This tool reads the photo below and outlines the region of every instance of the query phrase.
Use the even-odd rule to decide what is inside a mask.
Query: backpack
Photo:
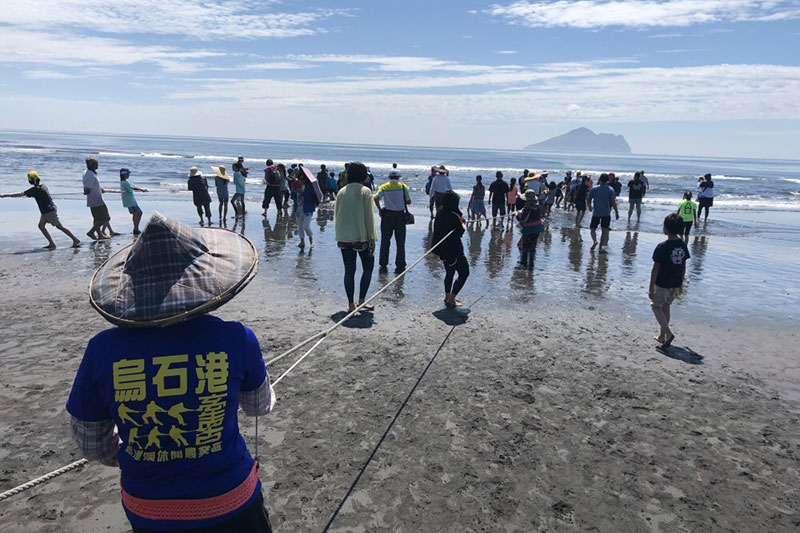
[[[280,178],[280,174],[276,167],[273,166],[265,169],[265,177],[268,185],[273,186],[280,186],[281,179]]]

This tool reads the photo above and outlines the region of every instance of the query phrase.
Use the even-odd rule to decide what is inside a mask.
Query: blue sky
[[[800,158],[800,0],[669,0],[497,1],[313,2],[227,0],[4,0],[0,18],[0,127],[437,146],[518,148],[579,126],[625,135],[635,153]]]

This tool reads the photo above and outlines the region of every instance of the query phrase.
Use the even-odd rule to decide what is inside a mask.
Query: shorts
[[[109,222],[111,217],[110,217],[107,206],[105,204],[95,207],[90,207],[90,209],[95,225]]]
[[[654,297],[651,304],[654,307],[660,307],[664,305],[668,305],[672,303],[678,294],[679,288],[665,288],[655,285]]]
[[[485,204],[483,200],[473,200],[471,211],[472,211],[473,215],[477,215],[481,214],[486,216],[486,211]]]
[[[137,205],[138,206],[133,206],[128,208],[129,213],[133,215],[137,214],[141,215],[143,213],[142,212],[141,208]]]
[[[583,212],[587,211],[586,210],[586,205],[585,200],[583,201],[576,201],[574,204],[576,211]]]
[[[684,221],[683,224],[683,233],[686,234],[690,232],[693,224],[693,221]]]
[[[499,210],[500,216],[506,216],[506,206],[504,202],[502,203],[493,203],[492,206],[492,214],[493,218],[498,216],[498,212]]]
[[[610,227],[611,218],[609,214],[609,216],[605,216],[601,217],[592,216],[590,224],[590,229],[597,229],[598,225],[605,229],[611,228]]]
[[[42,213],[40,217],[40,224],[50,224],[54,226],[60,226],[60,221],[57,214],[57,211],[51,211],[46,213]]]
[[[641,205],[642,201],[642,199],[640,198],[629,198],[629,204],[632,205]]]
[[[713,197],[700,197],[699,199],[698,197],[699,204],[699,208],[701,209],[705,207],[712,207],[713,205]]]

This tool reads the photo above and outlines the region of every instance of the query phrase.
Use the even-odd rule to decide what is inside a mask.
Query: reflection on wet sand
[[[431,274],[435,279],[439,279],[442,271],[439,258],[435,253],[432,253],[427,255],[424,261],[425,264]],[[433,219],[431,219],[428,225],[428,231],[423,236],[423,250],[429,250],[433,245]]]
[[[700,236],[695,236],[690,245],[690,250],[691,258],[689,262],[690,268],[690,276],[696,279],[700,279],[702,276],[703,265],[707,248],[707,236],[704,235]]]
[[[607,277],[608,271],[608,254],[592,253],[587,263],[585,292],[597,297],[604,297],[608,289]]]
[[[504,260],[503,239],[503,231],[502,226],[498,228],[493,227],[490,233],[487,252],[485,258],[485,267],[489,278],[494,279],[498,277],[504,266]]]
[[[111,255],[111,246],[109,240],[92,241],[88,247],[90,254],[93,268],[96,269],[100,267]]]
[[[470,262],[470,266],[473,270],[476,267],[481,254],[482,242],[485,232],[485,230],[489,224],[487,219],[484,227],[481,223],[467,224],[468,242],[468,250]]]
[[[623,272],[627,274],[633,274],[635,271],[634,264],[635,266],[635,258],[638,245],[639,231],[627,231],[626,234],[622,250],[622,256]]]
[[[570,264],[575,272],[580,272],[583,255],[583,242],[580,230],[572,227],[561,227],[562,237],[562,242],[565,240],[569,240],[568,247],[568,259]]]

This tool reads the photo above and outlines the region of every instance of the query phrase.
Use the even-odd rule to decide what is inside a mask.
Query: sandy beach
[[[677,343],[666,355],[657,351],[651,338],[655,325],[646,308],[638,312],[587,293],[579,306],[537,292],[509,289],[508,282],[475,276],[461,295],[467,303],[478,300],[467,317],[443,311],[436,288],[442,279],[436,262],[423,262],[402,282],[379,298],[376,313],[362,315],[331,335],[313,355],[277,386],[277,411],[261,420],[260,451],[265,497],[276,531],[321,531],[411,388],[455,323],[456,327],[337,518],[330,531],[796,531],[800,526],[800,401],[795,328],[736,320],[717,322],[676,312]],[[87,339],[108,325],[87,304],[87,284],[93,268],[131,239],[121,236],[112,242],[50,252],[0,254],[2,342],[0,490],[5,490],[76,460],[64,404]],[[277,248],[274,235],[266,235],[255,244],[263,251],[259,275],[241,295],[216,314],[244,322],[256,332],[267,359],[341,317],[340,269],[330,237],[321,238],[313,256],[298,254],[290,238]],[[92,464],[0,503],[0,531],[129,531],[119,500],[118,471]],[[253,450],[253,422],[241,417],[241,428]],[[273,379],[292,364],[289,358],[269,369]],[[534,281],[514,277],[510,285],[518,288]],[[373,290],[389,279],[375,275]]]

